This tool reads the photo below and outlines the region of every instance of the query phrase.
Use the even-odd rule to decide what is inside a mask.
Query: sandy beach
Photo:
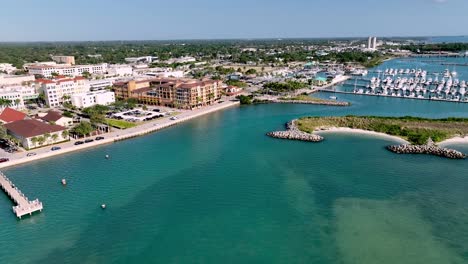
[[[449,139],[443,141],[437,144],[437,145],[441,147],[453,144],[468,144],[468,136],[464,137],[456,137]]]
[[[395,136],[388,135],[388,134],[371,131],[359,129],[355,129],[343,127],[331,127],[333,128],[329,128],[322,130],[318,130],[313,133],[317,134],[334,133],[341,133],[360,134],[367,135],[377,137],[390,139],[396,141],[401,144],[410,144],[409,142],[399,137]]]
[[[100,141],[96,141],[80,145],[73,145],[78,140],[72,140],[64,143],[53,145],[61,148],[60,150],[52,151],[51,146],[47,146],[29,151],[21,152],[16,153],[8,157],[10,160],[4,163],[0,163],[0,168],[8,167],[63,154],[94,147],[100,145],[112,143],[123,140],[143,135],[157,131],[201,116],[227,108],[240,105],[238,101],[232,101],[226,100],[226,101],[202,108],[190,111],[186,111],[178,115],[176,120],[172,120],[168,117],[149,122],[129,129],[113,131],[113,132],[100,135],[106,138]],[[27,154],[32,152],[37,154],[28,158]],[[82,141],[86,138],[78,139]],[[88,137],[93,139],[96,137]]]

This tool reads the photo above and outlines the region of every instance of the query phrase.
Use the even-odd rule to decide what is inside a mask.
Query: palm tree
[[[52,134],[51,137],[54,142],[58,139],[59,136],[56,134]]]
[[[41,136],[37,138],[37,141],[41,147],[44,143],[45,143],[46,139],[45,137]]]
[[[69,131],[68,130],[64,130],[62,133],[62,137],[65,139],[67,139],[69,135]]]
[[[19,105],[21,101],[20,99],[15,99],[14,102],[17,108],[18,108]]]
[[[34,146],[36,146],[37,142],[38,142],[38,138],[37,137],[33,137],[32,136],[31,141]]]

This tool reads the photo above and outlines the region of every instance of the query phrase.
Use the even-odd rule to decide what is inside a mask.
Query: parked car
[[[177,120],[178,118],[174,116],[175,117],[171,117],[170,120]]]
[[[99,141],[97,140],[102,140],[105,138],[101,136],[96,137],[95,140]]]
[[[85,143],[89,143],[95,141],[92,139],[87,139],[83,142]]]
[[[76,145],[80,145],[85,143],[82,141],[77,141],[73,144]]]
[[[31,152],[26,155],[28,157],[34,156],[37,154],[35,152]]]
[[[51,150],[52,151],[60,150],[62,148],[60,147],[52,147]]]
[[[10,160],[7,158],[0,158],[0,163],[6,162]]]

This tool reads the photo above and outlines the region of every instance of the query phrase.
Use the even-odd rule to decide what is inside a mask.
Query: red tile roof
[[[60,113],[56,111],[51,110],[49,111],[48,111],[47,115],[44,116],[39,119],[41,119],[48,122],[54,122],[58,121],[62,117],[61,113]]]
[[[8,131],[9,131],[15,135],[27,138],[44,135],[44,134],[49,133],[57,132],[61,131],[66,130],[66,128],[58,125],[52,125],[33,119],[23,120],[13,122],[5,125]]]
[[[22,112],[15,110],[11,108],[8,107],[3,110],[3,111],[0,115],[0,120],[5,122],[6,123],[15,122],[13,121],[23,120],[26,118],[26,114]]]

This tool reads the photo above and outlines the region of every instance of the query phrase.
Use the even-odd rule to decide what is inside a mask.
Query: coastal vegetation
[[[294,97],[280,97],[279,100],[288,101],[299,101],[316,102],[335,102],[335,100],[330,100],[314,97],[304,94],[299,95]]]
[[[225,83],[228,85],[234,86],[236,87],[243,88],[247,87],[247,84],[244,82],[237,80],[227,80]]]
[[[298,128],[302,131],[310,133],[318,130],[336,127],[344,127],[356,129],[360,129],[378,132],[400,137],[416,145],[424,145],[430,137],[434,142],[439,142],[452,137],[468,135],[468,118],[458,118],[430,119],[406,116],[404,117],[388,117],[366,116],[346,116],[342,117],[306,117],[298,119],[297,124]]]
[[[303,82],[293,81],[288,81],[284,82],[271,82],[267,83],[263,86],[264,88],[278,93],[289,92],[297,90],[308,87],[308,84]]]

